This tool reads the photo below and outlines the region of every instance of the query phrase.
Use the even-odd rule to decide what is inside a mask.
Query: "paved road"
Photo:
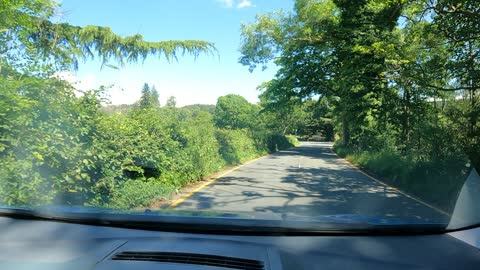
[[[445,219],[444,215],[433,209],[413,199],[402,194],[395,189],[383,185],[371,179],[354,168],[331,151],[331,143],[321,142],[306,142],[297,147],[270,155],[248,164],[220,178],[215,182],[200,190],[178,205],[173,209],[182,209],[209,210],[229,212],[236,211],[248,211],[305,216],[312,216],[342,214],[352,214],[417,218],[423,220],[436,220]]]

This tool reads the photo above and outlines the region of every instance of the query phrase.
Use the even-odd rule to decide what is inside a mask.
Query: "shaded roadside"
[[[251,163],[222,177],[210,185],[196,192],[186,200],[173,209],[187,209],[223,211],[242,211],[301,216],[336,215],[340,214],[389,217],[406,217],[421,220],[435,221],[446,220],[446,216],[422,203],[402,194],[397,190],[374,181],[346,163],[346,162],[331,151],[332,143],[304,142],[298,147],[278,152]]]

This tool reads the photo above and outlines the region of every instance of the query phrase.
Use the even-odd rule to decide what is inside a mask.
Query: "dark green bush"
[[[191,181],[198,180],[222,168],[225,164],[219,152],[219,144],[216,137],[216,131],[211,114],[204,112],[199,112],[181,122],[178,127],[183,140],[182,159],[188,162],[189,166],[184,170],[190,174],[188,178]]]
[[[286,136],[279,134],[270,134],[267,139],[267,145],[269,152],[273,152],[292,147],[298,144],[298,142],[295,137],[291,136]]]
[[[258,150],[255,146],[254,140],[250,134],[248,130],[244,129],[233,130],[225,129],[221,129],[217,131],[217,139],[219,143],[219,151],[226,163],[230,165],[234,164],[238,164],[262,154],[261,150]]]

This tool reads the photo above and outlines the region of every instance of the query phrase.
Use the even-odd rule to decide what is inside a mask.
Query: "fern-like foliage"
[[[144,61],[147,57],[152,56],[166,59],[167,61],[176,60],[178,56],[188,54],[197,57],[202,53],[212,55],[217,53],[213,43],[199,40],[186,40],[146,41],[140,34],[124,37],[114,33],[109,27],[92,26],[80,27],[65,23],[55,22],[55,14],[59,9],[59,4],[52,0],[1,0],[0,5],[0,66],[2,59],[10,63],[14,62],[18,63],[33,62],[37,65],[41,63],[49,63],[57,66],[78,68],[78,60],[85,60],[95,58],[100,59],[103,65],[107,65],[112,60],[121,65],[128,63]]]

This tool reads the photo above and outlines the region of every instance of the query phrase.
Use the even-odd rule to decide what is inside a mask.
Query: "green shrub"
[[[278,134],[270,134],[267,139],[267,145],[269,152],[273,152],[289,148],[295,146],[298,142],[293,136],[291,137],[290,138],[284,135]]]
[[[262,153],[255,147],[255,142],[248,130],[244,129],[231,130],[227,129],[221,129],[217,131],[217,139],[219,143],[219,151],[226,163],[230,165],[234,164],[238,164],[250,159],[254,158]]]
[[[286,137],[288,141],[290,146],[292,147],[294,146],[298,146],[300,143],[296,136],[291,135],[287,135]]]
[[[157,182],[153,179],[143,180],[140,179],[136,180],[127,180],[119,184],[113,193],[110,201],[106,206],[112,208],[127,209],[131,209],[137,207],[147,207],[153,201],[157,199],[165,198],[169,198],[174,190],[161,184]]]
[[[186,119],[179,124],[179,132],[181,135],[183,143],[182,153],[181,158],[189,164],[185,171],[190,174],[189,181],[199,180],[211,173],[217,171],[223,167],[225,163],[219,152],[219,144],[216,137],[216,131],[211,114],[201,111]]]
[[[391,151],[385,150],[387,151],[373,152],[367,152],[357,153],[348,157],[354,162],[358,164],[362,167],[366,168],[370,170],[374,170],[375,174],[381,175],[390,179],[393,181],[397,181],[399,179],[404,179],[407,174],[411,171],[413,165],[410,160],[403,157],[398,153]]]

